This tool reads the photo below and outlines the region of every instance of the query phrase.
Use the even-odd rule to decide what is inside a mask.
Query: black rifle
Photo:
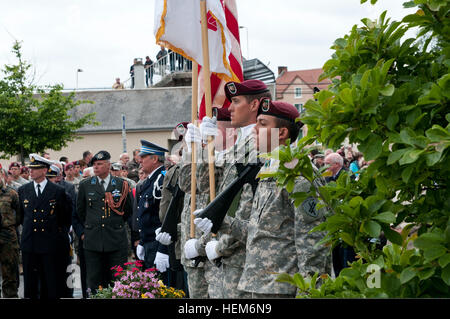
[[[172,193],[172,198],[167,209],[167,212],[163,223],[161,227],[161,233],[165,232],[169,233],[173,242],[177,241],[177,226],[180,215],[182,210],[179,206],[180,200],[184,195],[184,192],[180,190],[179,185],[177,184],[170,190]],[[169,184],[168,187],[169,189]]]
[[[255,179],[263,163],[259,162],[255,164],[247,164],[245,167],[242,163],[235,164],[238,171],[238,177],[230,184],[211,202],[206,206],[198,217],[210,219],[213,225],[211,229],[211,233],[217,233],[221,226],[226,215],[236,196],[241,190],[244,184],[248,183],[252,185],[253,192],[255,192],[259,179]]]

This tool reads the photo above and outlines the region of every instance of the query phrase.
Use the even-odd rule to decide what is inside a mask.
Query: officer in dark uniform
[[[63,293],[60,288],[65,284],[60,282],[61,278],[58,274],[66,269],[59,269],[61,263],[57,262],[58,258],[59,240],[65,234],[71,223],[72,206],[63,188],[46,180],[46,174],[52,162],[35,154],[30,154],[30,176],[34,181],[20,187],[18,191],[20,204],[23,215],[23,228],[21,240],[21,246],[23,263],[24,285],[24,298],[46,298],[53,299],[61,297]]]
[[[168,150],[145,140],[141,140],[141,151],[139,154],[141,158],[141,165],[144,171],[149,174],[142,186],[136,191],[137,219],[137,224],[139,228],[140,238],[140,243],[137,248],[137,254],[139,258],[144,260],[144,264],[145,268],[150,268],[154,267],[156,257],[168,266],[169,262],[167,247],[162,245],[156,240],[155,230],[161,226],[161,222],[159,216],[159,205],[162,194],[161,194],[165,171],[164,164],[164,155]],[[162,275],[163,282],[167,282],[167,273]]]
[[[125,223],[132,211],[131,189],[126,181],[119,177],[110,176],[110,154],[106,151],[101,151],[94,155],[91,161],[96,176],[85,179],[80,182],[77,200],[77,214],[83,226],[80,232],[85,255],[87,282],[88,289],[94,294],[99,287],[107,287],[112,279],[112,266],[121,265],[127,262],[128,243]]]

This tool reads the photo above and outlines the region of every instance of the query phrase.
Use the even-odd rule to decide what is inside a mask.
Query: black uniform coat
[[[140,188],[136,190],[136,196],[135,200],[137,205],[137,218],[141,242],[146,243],[155,241],[155,230],[160,227],[162,224],[159,217],[159,207],[161,196],[161,191],[165,173],[164,166],[159,167],[149,178],[147,178]],[[167,247],[161,244],[162,248],[158,250],[167,254]]]
[[[23,252],[42,254],[55,253],[59,249],[58,240],[63,234],[67,234],[67,230],[70,228],[72,207],[71,203],[65,192],[64,188],[48,181],[39,199],[37,197],[33,182],[21,186],[18,190],[20,203],[23,214],[23,227],[21,239],[21,248]]]
[[[125,198],[119,211],[125,212],[122,216],[110,209],[105,205],[105,191],[99,182],[97,176],[87,178],[80,182],[77,200],[77,214],[83,226],[78,232],[85,235],[84,238],[83,248],[88,250],[100,252],[110,252],[124,249],[128,249],[128,240],[125,226],[125,222],[132,212],[131,187]],[[106,193],[111,191],[114,201],[118,201],[122,195],[122,187],[125,182],[122,178],[110,176],[110,181],[106,189]]]

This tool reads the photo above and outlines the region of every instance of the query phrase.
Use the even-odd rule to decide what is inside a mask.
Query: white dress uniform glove
[[[158,252],[157,253],[154,262],[156,267],[158,271],[163,272],[165,272],[170,265],[169,264],[169,255]]]
[[[209,136],[217,136],[218,134],[217,121],[216,117],[208,118],[210,117],[204,116],[200,125],[200,130],[203,141],[206,145]]]
[[[211,221],[207,218],[201,218],[199,217],[194,219],[194,223],[198,229],[200,229],[205,235],[209,233],[210,232],[213,225]],[[198,209],[193,212],[194,217],[195,216],[199,216],[203,211],[203,209]]]
[[[193,124],[191,123],[190,122],[187,126],[187,131],[184,137],[188,148],[188,153],[192,152],[191,145],[192,142],[197,143],[201,143],[202,141],[202,137],[200,129]]]
[[[213,240],[209,242],[208,242],[205,248],[207,256],[210,261],[212,261],[220,257],[216,251],[216,247],[218,243],[218,241],[217,240]]]
[[[142,245],[138,245],[136,249],[136,252],[137,256],[140,260],[144,260],[145,255],[145,251],[143,246]]]
[[[170,233],[164,232],[161,233],[161,227],[160,227],[155,231],[156,237],[154,238],[162,244],[165,245],[170,245],[172,242]]]
[[[198,256],[199,256],[199,254],[195,246],[198,239],[189,239],[185,244],[184,248],[185,256],[188,259],[192,259]]]

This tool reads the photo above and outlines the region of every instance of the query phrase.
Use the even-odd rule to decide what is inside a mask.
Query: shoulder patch
[[[316,199],[313,197],[309,197],[303,201],[301,205],[302,207],[302,209],[305,213],[307,215],[310,217],[315,218],[319,216],[319,212],[316,209],[317,199]]]
[[[95,185],[96,183],[96,177],[92,177],[91,180],[90,184],[91,182],[91,185]]]

